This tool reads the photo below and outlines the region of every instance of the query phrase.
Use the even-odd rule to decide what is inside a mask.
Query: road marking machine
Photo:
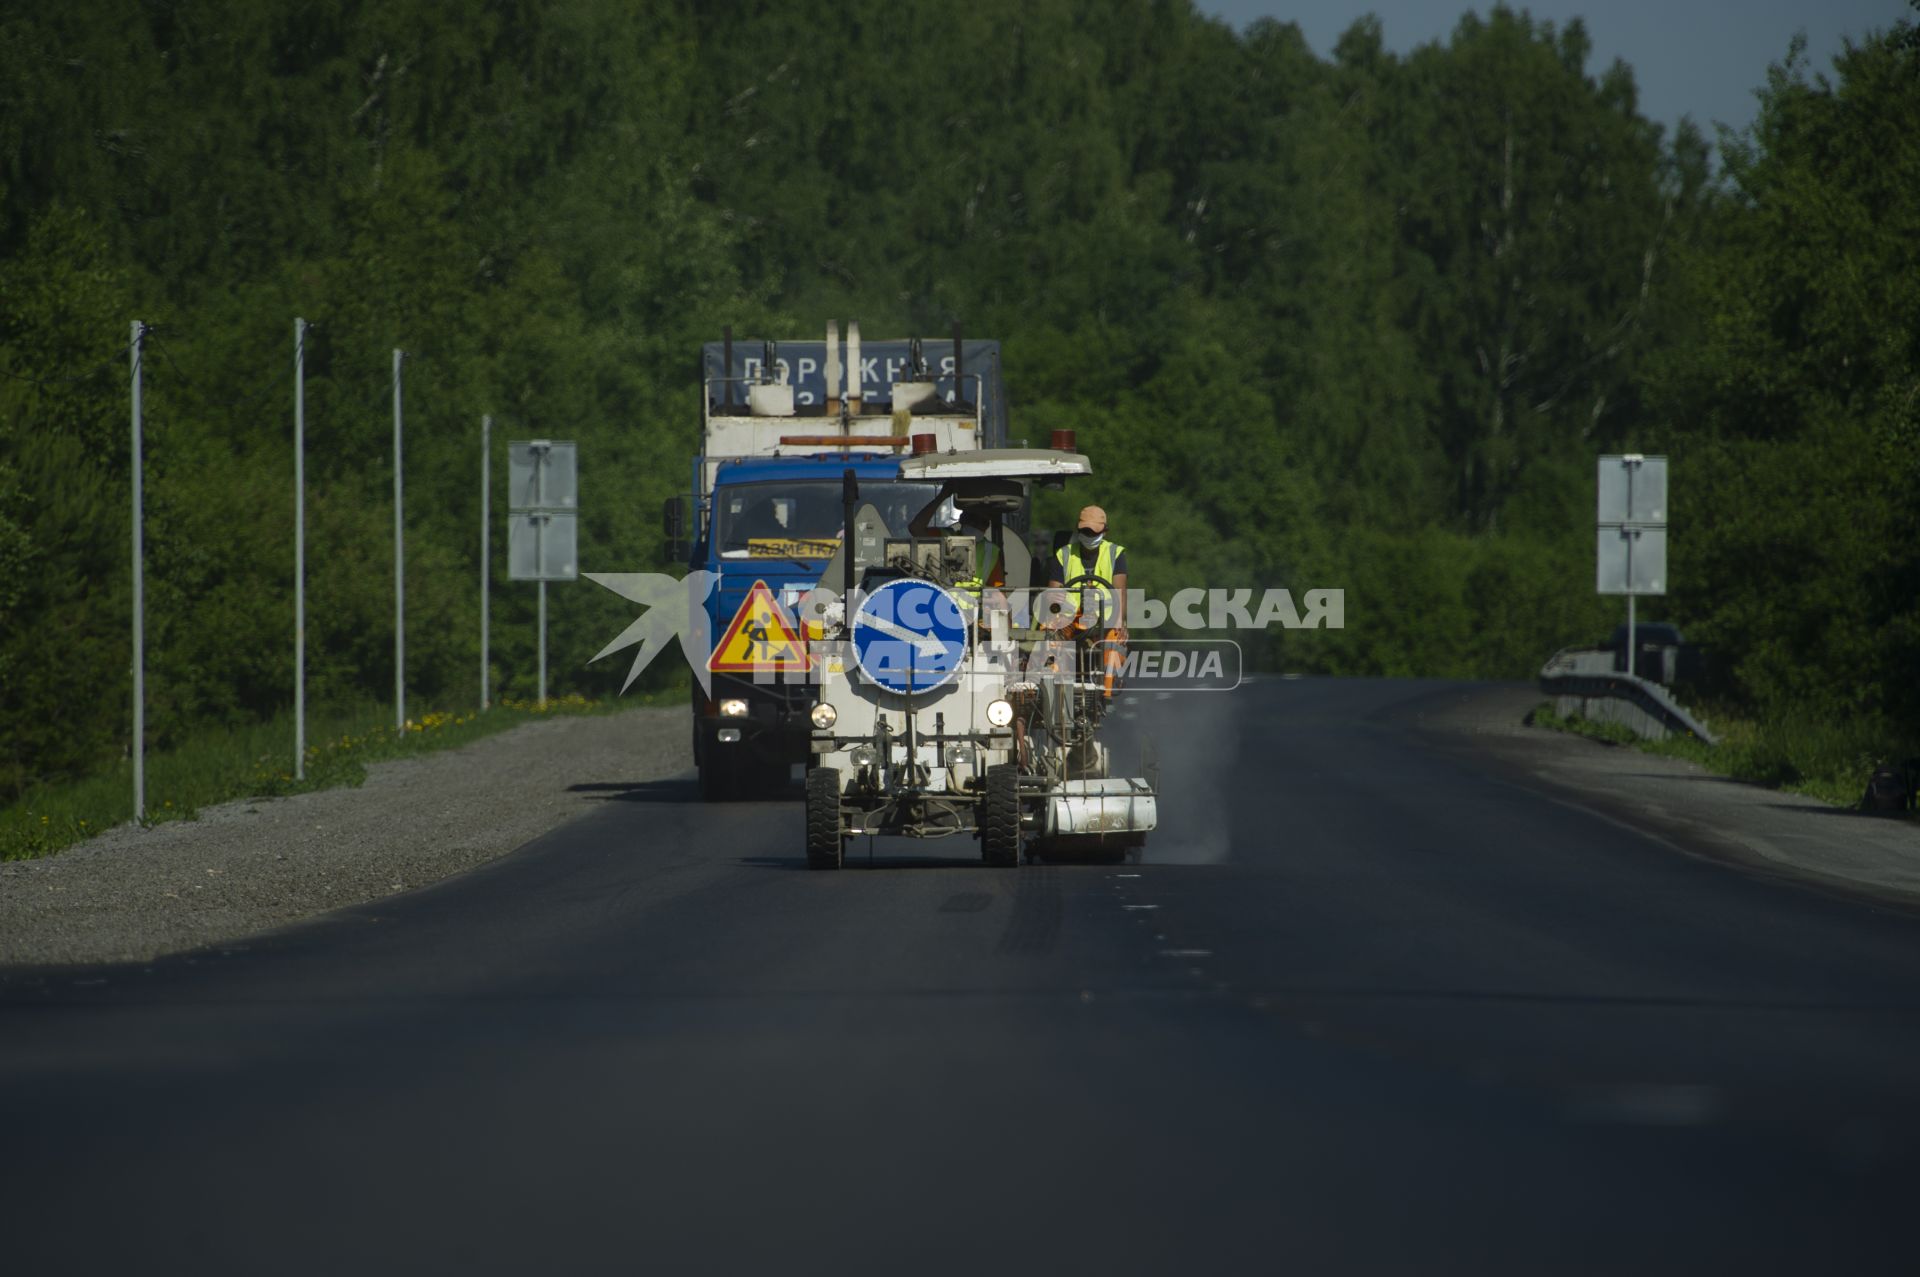
[[[932,535],[897,536],[879,510],[861,501],[857,474],[843,475],[844,537],[815,590],[800,602],[800,623],[809,636],[818,695],[810,711],[812,760],[806,776],[806,854],[812,868],[840,868],[850,838],[877,835],[931,838],[972,833],[987,865],[1014,866],[1037,857],[1137,858],[1157,820],[1156,769],[1144,748],[1140,776],[1112,776],[1110,750],[1095,737],[1120,688],[1123,637],[1084,601],[1115,584],[1082,576],[1047,590],[1048,560],[1036,559],[1021,538],[1033,490],[1092,473],[1090,461],[1067,442],[1065,449],[993,449],[913,455],[899,461],[899,479],[936,487],[951,523]]]

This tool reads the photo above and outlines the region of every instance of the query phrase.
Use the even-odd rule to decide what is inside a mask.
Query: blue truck
[[[665,517],[669,559],[712,574],[717,583],[706,601],[713,652],[707,690],[694,680],[693,746],[703,797],[714,801],[782,793],[808,761],[814,688],[805,676],[807,657],[799,606],[839,547],[844,519],[843,486],[851,470],[863,501],[880,511],[891,535],[906,536],[910,521],[938,496],[939,484],[901,479],[901,458],[1007,446],[1007,415],[998,341],[963,339],[956,326],[951,340],[928,348],[917,339],[862,341],[855,322],[843,342],[831,323],[824,341],[732,341],[706,343],[702,363],[702,429],[688,493],[668,500]]]

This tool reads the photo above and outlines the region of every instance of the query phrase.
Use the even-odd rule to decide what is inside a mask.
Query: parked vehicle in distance
[[[1686,642],[1679,628],[1670,622],[1642,622],[1635,625],[1634,671],[1641,677],[1669,686],[1679,683],[1699,683],[1705,669],[1704,655],[1698,646]],[[1607,641],[1601,645],[1614,653],[1614,669],[1619,672],[1627,671],[1628,626],[1623,623],[1616,627]]]

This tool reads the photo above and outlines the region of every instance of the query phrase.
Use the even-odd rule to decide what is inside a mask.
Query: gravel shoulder
[[[1746,869],[1884,903],[1920,908],[1920,822],[1831,806],[1811,798],[1728,779],[1692,763],[1523,724],[1526,714],[1547,698],[1534,687],[1517,685],[1467,687],[1428,698],[1415,708],[1411,725],[1436,743],[1481,756],[1522,784],[1663,839],[1678,850],[1737,864]]]
[[[49,858],[0,864],[0,964],[63,964],[145,960],[166,953],[226,943],[321,913],[425,885],[499,857],[590,809],[608,788],[678,775],[692,766],[686,708],[642,708],[608,715],[556,718],[526,724],[453,751],[371,765],[364,785],[281,798],[243,800],[204,810],[197,820],[122,826]]]

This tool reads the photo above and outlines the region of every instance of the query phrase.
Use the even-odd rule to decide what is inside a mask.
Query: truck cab
[[[710,630],[718,649],[758,588],[764,587],[797,630],[800,600],[815,586],[841,538],[841,494],[845,473],[850,469],[894,536],[905,535],[909,521],[938,492],[938,483],[900,480],[897,459],[870,453],[834,454],[821,458],[732,459],[717,466],[702,538],[694,548],[693,561],[718,578],[707,605]],[[776,647],[785,639],[776,632],[759,641],[758,663],[784,667],[771,678],[763,671],[710,668],[710,691],[694,690],[694,752],[705,796],[714,800],[779,792],[789,782],[793,765],[807,759],[813,687],[804,677],[786,677],[786,672],[805,673],[804,660],[796,672]]]

